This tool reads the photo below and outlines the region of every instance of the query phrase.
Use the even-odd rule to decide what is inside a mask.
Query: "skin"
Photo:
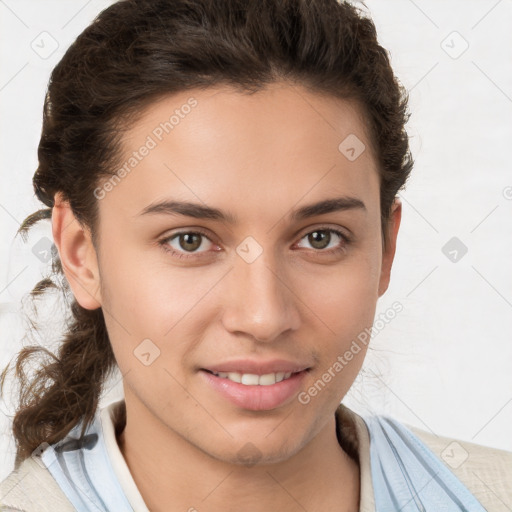
[[[237,358],[266,360],[279,358],[306,363],[312,367],[300,389],[305,392],[345,352],[359,333],[373,324],[377,300],[388,287],[401,215],[401,202],[395,201],[389,225],[390,241],[387,251],[382,248],[378,172],[357,104],[309,92],[301,87],[279,82],[249,97],[226,87],[184,92],[153,103],[125,135],[122,146],[127,159],[159,124],[193,97],[198,103],[135,168],[99,201],[100,221],[98,248],[93,247],[88,229],[77,222],[68,205],[57,194],[52,218],[53,234],[66,275],[77,301],[88,310],[102,307],[116,359],[122,373],[128,422],[117,442],[149,510],[208,510],[289,511],[358,510],[360,481],[358,465],[343,451],[336,438],[334,412],[356,378],[366,354],[366,345],[306,406],[294,398],[272,410],[250,411],[231,403],[205,383],[198,369]],[[171,198],[205,204],[235,214],[238,222],[232,225],[217,220],[165,215],[137,216],[141,210],[155,201]],[[367,207],[323,214],[297,222],[290,220],[290,212],[300,206],[343,195],[359,198]],[[178,232],[189,232],[200,227],[208,233],[197,250],[191,250],[179,236],[167,245],[190,258],[183,260],[166,252],[157,242]],[[338,255],[327,252],[344,244],[334,232],[323,246],[307,235],[319,229],[335,228],[352,235],[352,240]],[[355,161],[349,161],[337,148],[349,134],[356,134],[367,148]],[[133,354],[142,340],[149,338],[160,349],[160,355],[147,367]],[[254,238],[264,252],[250,264],[235,251],[248,235]],[[242,463],[239,452],[250,439],[255,457]]]

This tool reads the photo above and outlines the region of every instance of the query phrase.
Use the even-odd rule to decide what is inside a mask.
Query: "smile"
[[[303,382],[309,370],[304,370],[296,372],[281,372],[260,374],[233,372],[214,372],[210,370],[203,369],[200,374],[208,386],[225,399],[240,408],[258,411],[275,409],[290,402],[303,386]]]

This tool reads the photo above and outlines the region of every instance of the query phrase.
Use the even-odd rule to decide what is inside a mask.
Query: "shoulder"
[[[33,457],[28,457],[0,483],[0,510],[7,512],[11,511],[34,512],[74,512],[75,508],[70,503],[46,467],[38,463]]]
[[[512,510],[512,452],[488,447],[465,441],[444,436],[440,436],[409,425],[403,424],[407,428],[421,440],[437,457],[468,489],[481,503],[488,510],[496,511],[503,510]]]
[[[393,510],[396,504],[416,502],[420,499],[425,510],[457,510],[504,512],[512,510],[512,452],[488,447],[424,431],[386,415],[369,415],[362,416],[368,431],[372,485],[374,493],[375,510]]]

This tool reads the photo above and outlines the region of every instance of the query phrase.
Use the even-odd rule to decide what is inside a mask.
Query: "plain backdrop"
[[[512,2],[505,0],[452,1],[368,0],[366,4],[377,27],[380,43],[389,51],[394,72],[409,91],[411,118],[407,126],[416,166],[405,190],[401,192],[403,214],[390,288],[378,303],[376,318],[398,300],[404,309],[375,334],[363,370],[344,401],[356,411],[391,415],[410,425],[442,435],[512,451],[512,176],[510,158],[512,131]],[[41,256],[52,235],[49,221],[34,229],[26,244],[15,233],[23,218],[42,206],[34,197],[31,180],[37,165],[37,147],[40,136],[43,100],[50,72],[74,39],[110,1],[102,0],[76,1],[4,0],[0,2],[1,65],[0,88],[1,149],[0,219],[2,239],[0,247],[0,364],[3,368],[20,347],[29,325],[22,313],[27,293],[49,269],[49,261]],[[9,430],[14,407],[9,394],[0,404],[0,480],[13,468],[14,442]],[[60,330],[58,302],[49,299],[40,306],[49,315],[42,334],[36,334],[36,341],[52,347]],[[123,393],[119,379],[113,379],[101,403],[106,403]]]

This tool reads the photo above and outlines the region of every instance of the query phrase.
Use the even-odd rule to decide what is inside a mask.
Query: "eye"
[[[205,239],[212,243],[208,236],[204,233],[200,231],[183,231],[174,234],[159,241],[159,245],[161,245],[164,250],[179,258],[184,258],[193,257],[193,255],[188,255],[185,253],[208,252],[206,251],[197,251],[201,247],[205,248],[203,241]],[[176,245],[172,245],[173,242]]]
[[[345,250],[350,241],[348,236],[336,229],[325,227],[320,227],[308,233],[300,239],[302,240],[306,239],[311,246],[319,252],[324,252],[331,254],[340,252]],[[334,240],[334,245],[330,245]],[[336,238],[339,241],[336,243]]]

